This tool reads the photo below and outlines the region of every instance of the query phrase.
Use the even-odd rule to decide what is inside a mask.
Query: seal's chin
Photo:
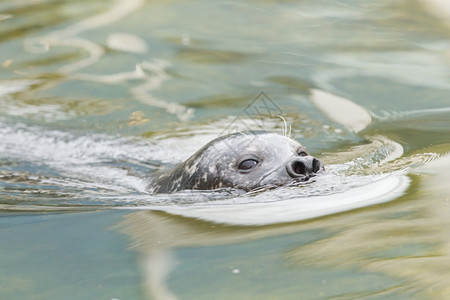
[[[287,182],[280,182],[264,184],[256,187],[248,191],[247,194],[253,194],[262,192],[282,187],[293,187],[302,186],[306,184],[311,183],[310,179],[316,176],[316,174],[312,173],[314,174],[309,174],[304,176],[292,179]]]
[[[265,184],[267,185],[260,186],[252,189],[246,192],[248,193],[245,194],[250,195],[255,194],[263,192],[270,190],[275,189],[279,187],[280,187],[280,185],[270,184]]]
[[[316,176],[315,172],[301,177],[295,178],[289,183],[285,185],[288,186],[293,186],[302,185],[309,181],[311,178]]]

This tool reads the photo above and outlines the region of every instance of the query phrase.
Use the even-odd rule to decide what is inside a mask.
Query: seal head
[[[154,177],[149,189],[153,193],[169,193],[184,190],[209,190],[221,188],[232,188],[247,191],[269,188],[294,184],[305,181],[324,169],[322,163],[314,157],[308,154],[306,148],[296,141],[278,134],[266,132],[240,132],[215,139],[207,144],[184,162],[167,172]]]

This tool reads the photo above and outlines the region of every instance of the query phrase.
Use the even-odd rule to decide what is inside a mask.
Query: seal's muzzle
[[[305,156],[301,157],[296,157],[291,160],[289,160],[286,166],[286,169],[289,175],[293,178],[298,178],[317,173],[321,168],[322,165],[320,161],[312,156]]]

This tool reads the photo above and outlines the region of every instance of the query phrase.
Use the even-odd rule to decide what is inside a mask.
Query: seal
[[[254,131],[250,132],[241,132],[219,137],[211,141],[182,163],[167,172],[154,176],[149,188],[149,193],[170,193],[183,190],[210,190],[224,188],[231,188],[245,191],[262,190],[289,185],[293,185],[306,181],[311,177],[324,170],[323,164],[316,158],[308,154],[306,148],[296,141],[283,135],[262,131]]]

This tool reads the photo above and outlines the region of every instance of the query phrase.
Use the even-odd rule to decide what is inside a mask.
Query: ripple
[[[192,62],[208,64],[213,63],[236,63],[248,60],[249,56],[246,54],[241,53],[232,51],[218,50],[207,49],[197,48],[195,49],[191,48],[187,49],[188,48],[179,50],[176,56],[180,59]]]
[[[382,137],[373,138],[372,142],[364,146],[357,146],[347,152],[348,161],[326,165],[327,172],[319,175],[300,185],[255,193],[244,193],[232,189],[211,191],[187,191],[166,195],[151,195],[146,192],[149,174],[154,171],[182,161],[208,141],[220,134],[221,124],[210,124],[190,129],[152,136],[146,139],[121,137],[98,134],[81,135],[74,133],[51,130],[42,127],[8,123],[0,120],[0,157],[3,161],[0,171],[0,210],[29,211],[62,211],[107,209],[158,210],[217,222],[258,225],[302,220],[392,200],[402,194],[409,185],[409,179],[405,175],[408,166],[434,159],[432,153],[402,158],[401,145]],[[275,121],[270,125],[276,128],[280,125]]]

